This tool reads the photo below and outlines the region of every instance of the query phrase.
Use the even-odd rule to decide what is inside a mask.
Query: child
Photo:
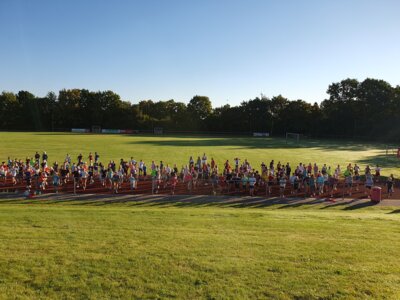
[[[353,180],[352,173],[349,168],[344,172],[345,180],[345,187],[347,188],[347,192],[349,195],[350,197],[352,194],[352,190]]]
[[[45,190],[45,188],[47,184],[47,176],[46,172],[42,171],[44,172],[41,172],[39,179],[40,185],[41,190]]]
[[[272,192],[272,187],[274,184],[274,177],[273,172],[270,172],[268,176],[267,189],[268,196],[270,196]]]
[[[324,178],[321,173],[318,173],[317,175],[316,184],[317,182],[318,191],[318,195],[321,196],[323,194],[324,190]]]
[[[313,197],[315,196],[315,181],[314,174],[311,174],[310,178],[309,176],[309,184],[310,196]]]
[[[136,180],[135,175],[132,171],[129,178],[130,183],[130,187],[131,191],[134,191],[136,188]]]
[[[214,171],[211,176],[212,185],[213,195],[216,195],[217,191],[218,183],[219,179],[218,174]]]
[[[147,175],[147,167],[145,163],[143,163],[143,168],[142,166],[143,172],[143,176],[146,177]]]
[[[371,189],[373,185],[373,178],[371,174],[372,173],[366,173],[365,178],[366,178],[365,185],[365,193],[369,198],[371,195]]]
[[[243,174],[243,177],[241,178],[242,186],[243,191],[246,192],[247,184],[249,178],[248,178],[246,174]]]
[[[294,175],[293,186],[294,194],[296,198],[298,196],[299,188],[300,179],[299,178],[297,175]]]
[[[178,178],[176,173],[174,171],[171,175],[170,181],[171,183],[171,194],[174,195],[176,186],[178,181]]]
[[[256,182],[256,177],[255,179],[254,173],[251,173],[250,177],[248,178],[249,188],[250,196],[254,196],[254,190]]]
[[[86,169],[84,168],[82,168],[81,175],[81,184],[84,191],[86,190],[87,183],[88,173]]]
[[[381,169],[378,164],[377,166],[376,164],[375,173],[375,179],[377,183],[379,182],[380,178]]]
[[[119,174],[117,172],[113,172],[112,179],[112,186],[115,194],[118,193],[119,184],[120,178]]]
[[[394,178],[392,173],[387,179],[386,186],[387,184],[388,198],[391,197],[394,190]]]
[[[58,189],[60,181],[60,175],[59,177],[58,172],[54,172],[53,175],[52,180],[53,178],[53,186],[56,194],[58,194]]]
[[[284,192],[286,185],[286,177],[284,176],[282,176],[279,181],[280,193],[280,198],[284,198]]]

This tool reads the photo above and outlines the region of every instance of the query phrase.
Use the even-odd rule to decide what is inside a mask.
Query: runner
[[[268,181],[267,186],[268,196],[271,196],[272,190],[273,185],[274,187],[274,179],[273,172],[270,172],[268,176]]]
[[[380,180],[381,169],[378,164],[377,166],[376,164],[375,171],[375,180],[377,184]]]
[[[360,167],[356,164],[355,163],[354,170],[354,182],[356,189],[357,192],[359,190],[360,176]]]
[[[322,196],[324,191],[324,180],[325,182],[324,178],[321,173],[318,172],[317,175],[316,182],[318,190],[318,192],[317,190],[318,196]]]
[[[129,178],[130,186],[131,191],[134,191],[135,190],[137,186],[137,182],[135,176],[135,175],[132,171]]]
[[[114,193],[117,194],[118,192],[119,185],[120,179],[120,175],[119,177],[118,172],[112,172],[112,185]]]
[[[367,197],[371,197],[371,189],[374,183],[373,182],[373,178],[371,173],[369,171],[365,176],[365,194],[369,196]]]
[[[88,177],[89,175],[86,169],[87,168],[82,168],[81,173],[80,179],[82,187],[84,191],[86,190],[87,182]]]
[[[345,181],[345,187],[347,190],[347,194],[350,196],[352,196],[353,177],[353,175],[351,171],[351,168],[347,168],[345,172],[344,171]]]
[[[35,162],[35,163],[40,164],[40,155],[36,150],[35,156],[34,154]]]
[[[73,178],[74,190],[74,194],[76,194],[76,189],[80,187],[79,186],[80,173],[77,167],[76,167],[73,172]]]
[[[315,197],[315,192],[316,186],[314,174],[310,174],[312,175],[309,178],[309,185],[310,195],[311,197]]]
[[[58,173],[59,172],[54,171],[52,175],[52,181],[55,193],[58,194],[58,189],[60,182],[60,177]]]
[[[5,164],[5,162],[3,162],[0,167],[0,180],[1,180],[3,185],[7,184],[6,183],[7,177],[7,168]]]
[[[280,198],[284,198],[284,193],[286,185],[286,177],[284,176],[282,176],[279,181],[280,193]]]
[[[251,173],[248,179],[249,189],[250,196],[254,196],[254,192],[256,181],[256,177],[255,179],[254,173]]]
[[[211,176],[212,190],[213,195],[216,195],[217,194],[218,184],[219,179],[218,174],[214,171]]]
[[[387,185],[388,198],[390,198],[392,195],[394,191],[394,177],[392,173],[387,179],[386,185]]]
[[[96,151],[95,153],[95,157],[94,155],[95,163],[98,163],[100,155],[99,157],[99,155]]]
[[[156,169],[156,166],[153,166],[155,167],[151,169],[151,173],[152,187],[152,194],[154,194],[158,193],[158,176],[157,172],[158,173]]]
[[[177,173],[175,172],[174,171],[171,175],[171,180],[170,178],[171,186],[171,194],[174,195],[175,193],[176,186],[178,181]]]
[[[91,151],[88,156],[89,164],[92,165],[93,160],[93,156]]]

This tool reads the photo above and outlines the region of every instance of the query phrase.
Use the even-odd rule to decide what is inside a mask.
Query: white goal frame
[[[299,133],[295,133],[287,132],[286,135],[286,144],[288,143],[288,139],[293,138],[296,140],[296,143],[299,143],[300,139],[300,135]]]
[[[163,135],[164,132],[163,127],[154,127],[153,130],[154,134],[157,135]]]
[[[101,133],[101,126],[99,125],[92,125],[91,128],[91,132],[94,133]]]

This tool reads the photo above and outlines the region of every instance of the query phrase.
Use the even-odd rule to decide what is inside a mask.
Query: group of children
[[[187,164],[179,169],[175,163],[172,167],[162,161],[157,165],[153,160],[148,171],[146,164],[142,160],[136,161],[132,156],[130,160],[121,159],[118,163],[111,161],[105,165],[99,161],[100,156],[97,152],[88,154],[86,161],[82,154],[77,155],[77,162],[72,162],[71,156],[67,154],[62,165],[55,161],[52,165],[48,165],[48,156],[45,151],[41,156],[37,151],[33,158],[28,158],[24,161],[10,158],[0,165],[0,183],[5,184],[7,177],[11,177],[12,185],[25,181],[28,190],[33,187],[38,191],[46,189],[50,180],[57,194],[60,185],[73,181],[74,192],[81,187],[85,191],[88,184],[92,184],[98,179],[102,185],[117,193],[124,182],[128,182],[132,192],[136,189],[139,180],[147,180],[150,176],[152,193],[158,193],[160,189],[169,189],[173,195],[178,182],[183,182],[189,194],[200,185],[211,185],[213,194],[222,193],[247,192],[252,196],[256,194],[260,195],[271,196],[272,190],[279,187],[279,197],[284,197],[288,187],[292,195],[296,196],[301,193],[307,196],[333,195],[344,177],[344,187],[343,192],[350,196],[354,190],[359,191],[359,186],[364,184],[366,194],[370,196],[371,188],[375,183],[380,181],[381,168],[377,165],[373,171],[368,165],[365,169],[362,178],[360,166],[349,164],[342,170],[339,164],[334,170],[325,164],[320,168],[316,163],[307,165],[300,163],[293,170],[289,163],[283,164],[272,161],[267,165],[262,162],[260,170],[255,170],[247,159],[234,158],[232,163],[226,160],[221,171],[214,159],[208,160],[205,153],[195,159],[191,156]],[[394,178],[392,173],[386,180],[389,196],[393,194]]]

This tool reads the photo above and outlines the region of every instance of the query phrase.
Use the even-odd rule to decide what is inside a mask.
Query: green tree
[[[191,117],[192,117],[198,120],[204,120],[211,115],[212,111],[212,106],[211,102],[208,97],[204,96],[200,96],[196,95],[190,101],[187,107],[188,111],[191,115]]]
[[[3,91],[0,97],[0,129],[18,129],[23,123],[23,116],[21,115],[20,104],[18,103],[16,95],[14,93],[8,92]]]

